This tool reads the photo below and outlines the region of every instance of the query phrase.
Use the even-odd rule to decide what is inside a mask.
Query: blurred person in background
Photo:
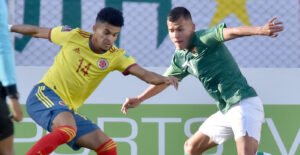
[[[17,90],[16,81],[16,76],[14,56],[8,24],[8,14],[7,7],[4,0],[0,0],[0,76],[1,80],[0,85],[0,155],[14,155],[13,142],[14,137],[13,136],[14,132],[13,121],[18,122],[22,120],[23,115],[21,107],[19,103],[19,95]],[[8,98],[9,104],[12,111],[11,115],[6,101],[6,98]]]

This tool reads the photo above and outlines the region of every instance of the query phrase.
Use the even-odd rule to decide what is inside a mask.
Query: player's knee
[[[77,128],[75,127],[64,125],[66,126],[61,126],[56,129],[60,130],[64,135],[67,135],[66,140],[66,142],[69,142],[75,138],[77,132]]]
[[[192,143],[188,140],[187,140],[184,145],[184,149],[186,153],[191,155],[192,154],[201,154],[203,151],[203,149],[201,149],[201,146],[196,144],[197,143]]]
[[[97,148],[95,151],[97,154],[98,155],[117,155],[117,146],[115,142],[111,139],[107,141]]]
[[[256,150],[253,149],[249,147],[244,147],[246,148],[240,149],[238,151],[238,155],[251,155],[256,154]]]

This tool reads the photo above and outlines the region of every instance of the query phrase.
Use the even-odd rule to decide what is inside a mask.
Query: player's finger
[[[282,26],[275,26],[270,28],[271,32],[278,32],[283,31],[284,27]]]
[[[124,107],[122,109],[123,114],[127,114],[127,109],[128,108]]]
[[[278,22],[274,22],[274,25],[279,25],[284,23],[280,21]]]
[[[268,21],[268,23],[272,23],[278,18],[276,16],[274,17]]]
[[[178,88],[178,81],[176,80],[173,81],[175,89],[177,90]]]

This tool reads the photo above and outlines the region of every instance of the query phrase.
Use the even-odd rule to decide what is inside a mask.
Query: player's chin
[[[112,45],[105,45],[104,48],[106,51],[111,49],[112,47]]]

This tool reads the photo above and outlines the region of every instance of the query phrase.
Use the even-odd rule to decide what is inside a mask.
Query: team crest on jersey
[[[66,103],[62,101],[59,101],[59,104],[63,106],[66,106]]]
[[[198,56],[197,47],[195,47],[197,46],[193,47],[191,51],[192,51],[192,55],[196,57]]]
[[[61,30],[63,32],[67,32],[72,30],[73,29],[69,26],[68,25],[64,26]]]
[[[105,70],[109,65],[108,61],[107,60],[103,58],[104,59],[99,59],[98,62],[98,66],[101,70]]]

